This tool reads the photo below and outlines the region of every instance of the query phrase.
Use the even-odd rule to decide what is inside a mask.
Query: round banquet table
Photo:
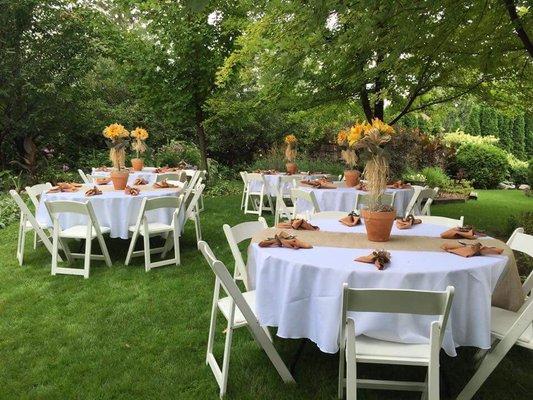
[[[128,179],[128,185],[132,186],[136,179],[141,178],[146,180],[150,184],[155,183],[158,174],[155,172],[156,168],[154,167],[146,167],[139,171],[130,171]],[[91,174],[92,176],[106,178],[110,177],[110,170],[106,171],[102,171],[95,168],[93,168]],[[191,172],[195,172],[195,170],[183,170],[190,174]],[[169,171],[169,173],[177,172],[179,171]],[[107,184],[112,185],[112,181]]]
[[[351,188],[340,186],[334,189],[314,188],[306,186],[299,186],[300,189],[314,193],[321,211],[338,211],[349,212],[353,210],[356,198],[358,193],[364,194],[368,194],[368,192]],[[404,216],[407,207],[414,193],[414,188],[408,188],[406,189],[386,189],[385,193],[396,193],[394,203],[394,207],[398,216]],[[296,204],[297,213],[302,213],[312,210],[312,205],[305,200],[299,199]]]
[[[343,282],[354,288],[380,288],[444,291],[448,285],[455,286],[455,295],[442,346],[448,355],[455,356],[457,346],[473,346],[486,349],[491,345],[490,328],[491,296],[507,264],[507,256],[503,255],[465,258],[447,252],[390,250],[392,260],[381,272],[374,265],[353,261],[360,256],[367,255],[373,250],[380,247],[378,242],[374,248],[363,249],[315,246],[311,249],[262,248],[253,242],[248,249],[248,270],[250,287],[256,289],[256,311],[261,325],[278,327],[277,335],[284,338],[307,338],[315,342],[323,352],[334,353],[338,351],[338,342]],[[428,343],[430,323],[437,317],[401,314],[367,313],[350,313],[349,317],[355,319],[356,335],[364,335],[383,340],[408,343]],[[393,228],[392,235],[405,235],[437,237],[448,228],[436,225],[422,224],[407,230]],[[310,221],[322,231],[364,233],[364,226],[346,227],[335,220]]]
[[[183,189],[175,188],[155,189],[147,185],[135,186],[141,190],[138,196],[127,195],[122,191],[116,191],[110,186],[97,186],[104,193],[96,196],[86,196],[85,192],[91,186],[83,186],[76,192],[42,193],[36,215],[36,219],[44,226],[50,227],[52,223],[48,212],[44,203],[48,201],[77,201],[82,202],[87,201],[91,202],[97,219],[100,225],[111,228],[110,237],[128,239],[129,235],[128,227],[136,224],[143,198],[152,198],[164,196],[178,196]],[[86,216],[70,213],[62,213],[59,217],[61,228],[66,229],[75,225],[84,225],[88,222]],[[146,212],[148,222],[158,222],[170,224],[172,220],[173,210],[164,208]]]
[[[280,183],[280,178],[283,176],[287,176],[287,174],[280,172],[281,173],[269,174],[265,173],[263,175],[268,186],[265,191],[265,193],[276,198],[277,194],[277,189]],[[314,180],[329,175],[327,174],[305,174],[301,173],[291,175],[296,181],[304,179]],[[259,192],[261,189],[261,183],[258,181],[253,181],[250,185],[251,191],[255,192]],[[290,191],[294,186],[288,181],[284,186],[282,192],[285,195],[290,195]]]

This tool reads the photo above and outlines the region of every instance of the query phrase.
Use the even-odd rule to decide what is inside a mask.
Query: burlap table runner
[[[283,231],[289,232],[301,240],[314,246],[343,248],[366,249],[372,250],[376,249],[395,250],[440,252],[445,252],[440,248],[444,243],[455,241],[438,237],[393,235],[389,242],[372,242],[367,239],[366,234],[337,232],[315,231],[299,231],[275,228],[269,228],[254,235],[251,242],[256,243],[272,237],[277,233]],[[512,250],[503,241],[485,237],[478,240],[486,246],[492,246],[504,249],[503,254],[508,257],[507,265],[500,278],[492,297],[492,305],[516,312],[524,302],[524,297],[515,258]]]
[[[115,190],[113,185],[96,185],[86,184],[81,187],[79,191],[85,192],[86,190],[91,189],[95,186],[102,192],[111,192],[115,191],[117,192],[121,192],[124,190]],[[130,186],[138,189],[142,192],[150,191],[167,190],[171,190],[180,191],[183,189],[179,187],[171,188],[155,188],[150,185],[130,185]]]

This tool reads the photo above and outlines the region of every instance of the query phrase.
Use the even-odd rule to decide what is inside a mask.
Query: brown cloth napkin
[[[353,227],[361,223],[360,218],[360,217],[355,211],[351,211],[347,216],[340,219],[339,222],[340,222],[345,225],[351,227]]]
[[[354,188],[354,189],[364,191],[368,191],[366,184],[361,182],[362,183],[357,184]]]
[[[50,189],[49,189],[47,193],[72,192],[77,192],[82,186],[82,184],[76,183],[59,182],[58,184]]]
[[[268,238],[258,243],[259,247],[279,247],[295,249],[309,249],[314,247],[306,243],[297,239],[296,236],[291,235],[286,232],[281,231],[272,238]]]
[[[94,180],[97,185],[107,185],[111,180],[111,178],[107,177],[95,177]]]
[[[333,183],[323,178],[315,180],[304,180],[300,181],[300,183],[306,185],[311,186],[318,189],[335,189],[336,187]]]
[[[109,168],[105,166],[102,166],[97,168],[96,167],[95,171],[108,172],[109,170]]]
[[[85,194],[86,196],[90,196],[101,195],[102,193],[101,189],[100,191],[95,185],[94,187],[86,191]]]
[[[165,167],[160,167],[155,169],[154,171],[157,175],[159,173],[174,172],[179,171],[182,169],[174,167],[164,166]]]
[[[374,250],[370,255],[358,257],[354,260],[357,261],[367,263],[371,263],[375,264],[376,268],[379,270],[383,270],[386,264],[390,262],[390,257],[391,259],[390,253],[384,250]]]
[[[178,186],[168,183],[166,179],[165,180],[158,182],[154,183],[153,187],[156,188],[174,188]]]
[[[319,226],[314,226],[304,219],[293,219],[287,221],[278,223],[277,228],[287,229],[300,230],[306,230],[315,231],[319,230]]]
[[[448,239],[476,239],[482,236],[487,236],[480,232],[476,231],[473,227],[469,226],[459,227],[452,228],[440,234],[441,238]]]
[[[502,254],[504,250],[500,248],[496,247],[486,246],[478,242],[478,243],[469,244],[458,242],[459,243],[452,242],[454,243],[445,243],[440,247],[447,252],[453,253],[460,256],[464,257],[468,257],[484,255],[497,255]]]
[[[148,183],[149,182],[145,179],[141,178],[137,178],[134,182],[133,184],[136,185],[147,185]]]
[[[421,224],[423,220],[419,219],[415,219],[413,215],[411,215],[411,214],[404,218],[397,218],[395,222],[398,229],[409,229],[414,225]]]
[[[125,190],[124,188],[124,193],[127,195],[137,196],[140,192],[140,189],[128,186],[126,186]]]
[[[408,183],[404,183],[404,182],[400,180],[389,184],[387,184],[387,188],[396,189],[404,189],[411,188],[411,185]]]

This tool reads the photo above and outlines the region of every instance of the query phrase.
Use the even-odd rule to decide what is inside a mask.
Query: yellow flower
[[[337,144],[341,146],[346,145],[346,143],[348,139],[348,133],[344,130],[340,130],[337,136]]]
[[[124,126],[117,123],[114,123],[105,128],[103,132],[103,136],[113,141],[115,141],[120,138],[124,138],[129,136],[129,132],[124,128]]]
[[[138,127],[136,129],[131,132],[131,136],[136,139],[139,140],[145,141],[149,136],[148,132],[145,129]]]
[[[348,135],[348,141],[350,146],[354,146],[362,137],[365,130],[365,126],[362,124],[356,124],[350,128],[350,131]]]
[[[381,132],[379,133],[390,135],[394,133],[394,129],[389,125],[385,123],[377,118],[372,119],[372,127],[375,128]]]
[[[297,141],[295,135],[291,134],[285,136],[284,140],[287,145],[292,145],[296,143]]]

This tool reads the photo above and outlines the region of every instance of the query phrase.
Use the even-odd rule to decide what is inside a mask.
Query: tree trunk
[[[517,13],[515,4],[513,0],[502,0],[506,8],[514,28],[517,35],[524,45],[530,56],[533,57],[533,44],[522,24],[520,19]]]

